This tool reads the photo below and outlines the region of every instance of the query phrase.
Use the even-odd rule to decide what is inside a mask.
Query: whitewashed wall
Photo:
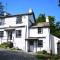
[[[20,27],[22,28],[16,28],[16,29],[13,35],[14,37],[14,42],[13,40],[14,46],[14,47],[21,48],[19,49],[25,50],[25,37],[26,31],[25,33],[26,29],[25,27]],[[16,37],[16,30],[21,30],[21,37],[17,38]]]
[[[50,29],[48,28],[43,28],[43,33],[42,34],[38,34],[38,28],[31,28],[30,31],[30,37],[43,37],[38,39],[41,40],[43,40],[43,47],[39,48],[41,47],[37,47],[37,51],[47,50],[45,51],[50,52],[49,39]]]
[[[50,34],[51,45],[51,49],[53,54],[57,54],[57,44],[59,40],[60,42],[60,39],[58,37],[51,35]]]

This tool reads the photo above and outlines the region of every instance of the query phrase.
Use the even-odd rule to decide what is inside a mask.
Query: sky
[[[56,20],[56,21],[60,21],[60,7],[58,7],[58,0],[1,0],[0,1],[2,1],[2,2],[5,6],[5,10],[10,13],[12,14],[16,14],[27,13],[29,9],[33,9],[34,12],[36,17],[38,17],[40,13],[45,13],[47,15],[45,16],[52,15],[50,16],[55,16]],[[7,6],[6,4],[7,2]]]

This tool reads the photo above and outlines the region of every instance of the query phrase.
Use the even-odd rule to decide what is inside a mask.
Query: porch
[[[35,38],[27,38],[29,39],[25,39],[26,44],[25,42],[25,48],[27,52],[37,52],[37,40],[39,39]]]
[[[15,29],[9,28],[5,28],[4,30],[0,31],[0,44],[4,43],[5,42],[13,42],[14,40],[14,33]]]

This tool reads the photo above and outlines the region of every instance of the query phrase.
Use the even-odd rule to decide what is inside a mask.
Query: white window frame
[[[16,30],[16,38],[21,38],[21,37],[22,33],[21,35],[22,31],[20,30]]]
[[[38,47],[43,47],[43,40],[38,40]]]

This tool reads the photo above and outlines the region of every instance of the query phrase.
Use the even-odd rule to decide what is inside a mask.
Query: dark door
[[[29,50],[27,51],[32,52],[33,52],[34,48],[34,41],[30,40],[32,41],[29,41]]]
[[[12,31],[8,31],[8,39],[11,40],[12,40]]]
[[[60,43],[57,43],[57,53],[60,54]]]

